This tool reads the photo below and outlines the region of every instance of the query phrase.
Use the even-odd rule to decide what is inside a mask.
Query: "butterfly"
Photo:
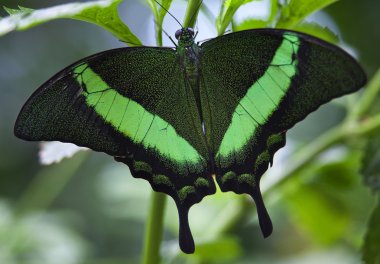
[[[179,246],[186,253],[193,253],[195,247],[188,221],[188,212],[191,206],[216,191],[215,181],[223,192],[230,191],[249,194],[256,204],[260,227],[265,238],[272,233],[272,224],[260,192],[260,178],[272,163],[275,152],[285,145],[286,132],[318,107],[334,98],[357,91],[366,83],[366,75],[358,63],[342,49],[317,38],[299,32],[277,29],[259,29],[242,31],[223,35],[199,44],[194,41],[195,34],[193,28],[182,28],[174,34],[178,42],[175,48],[155,47],[131,47],[108,50],[83,59],[67,67],[52,77],[33,93],[23,107],[16,121],[14,132],[17,137],[30,141],[48,141],[55,140],[74,143],[112,156],[118,161],[127,164],[134,177],[146,179],[155,191],[166,193],[172,197],[177,205],[179,217]]]

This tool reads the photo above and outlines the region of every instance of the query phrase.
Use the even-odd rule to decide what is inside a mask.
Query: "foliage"
[[[365,243],[363,249],[363,259],[365,263],[373,264],[377,264],[380,263],[380,255],[379,251],[380,245],[380,224],[379,226],[380,219],[380,200],[378,200],[378,205],[374,208],[373,213],[369,222],[368,227],[367,236],[366,234]]]
[[[287,4],[282,7],[281,14],[276,26],[282,28],[291,28],[298,24],[302,20],[306,17],[315,12],[339,0],[316,0],[312,1],[296,0],[290,0]]]
[[[379,197],[380,175],[380,116],[379,112],[380,88],[380,70],[372,79],[367,88],[360,94],[352,95],[349,100],[343,101],[345,117],[332,128],[326,128],[324,133],[308,144],[296,143],[300,145],[287,159],[281,173],[265,186],[265,196],[287,208],[293,232],[300,236],[300,240],[318,244],[322,246],[335,245],[343,240],[353,248],[358,249],[363,232],[359,224],[364,222],[372,206],[373,199],[367,190],[360,184],[360,176],[368,187]],[[165,198],[157,194],[153,195],[144,246],[144,263],[157,263],[160,258],[165,262],[215,263],[239,259],[247,250],[245,241],[252,241],[252,237],[259,237],[254,234],[247,235],[244,228],[252,224],[250,204],[244,197],[217,193],[214,201],[206,200],[198,207],[194,209],[197,219],[190,219],[196,231],[198,226],[200,231],[194,235],[200,238],[196,254],[189,256],[183,256],[168,238],[168,234],[164,235],[165,243],[161,244],[163,224],[169,233],[175,232],[177,223],[174,218],[163,222],[165,203]],[[25,30],[52,20],[66,18],[88,22],[103,28],[128,45],[141,45],[140,41],[120,19],[117,9],[122,0],[105,0],[91,2],[67,4],[38,10],[21,7],[17,9],[5,8],[9,16],[0,19],[0,36],[16,30]],[[252,16],[241,22],[234,21],[234,14],[244,5],[255,1],[243,0],[224,0],[215,20],[217,34],[222,35],[231,24],[233,31],[255,28],[270,27],[286,28],[305,32],[338,44],[338,37],[329,29],[317,24],[304,21],[307,16],[337,1],[335,0],[291,0],[282,5],[276,0],[271,0],[267,19],[258,19]],[[0,218],[0,241],[12,236],[15,231],[7,226],[11,220],[17,223],[29,220],[28,212],[40,211],[52,204],[61,194],[64,188],[87,156],[84,154],[73,158],[72,164],[67,168],[66,160],[47,171],[39,173],[19,202],[15,214],[4,201],[0,205],[1,215],[11,217],[6,221]],[[380,240],[379,223],[380,202],[378,200],[368,225],[367,233],[363,247],[363,258],[366,264],[380,264],[379,251]],[[137,203],[129,206],[123,204],[135,198],[139,205],[147,202],[138,196],[145,192],[136,187],[135,196],[126,198],[123,190],[118,198],[115,193],[108,192],[104,195],[115,202],[106,206],[100,204],[98,207],[106,207],[105,211],[118,219],[126,220],[121,212],[131,212]],[[155,0],[146,0],[156,23],[156,40],[158,45],[162,45],[162,25],[172,0],[162,0],[159,6]],[[183,26],[193,26],[197,17],[201,0],[189,0]],[[4,250],[0,245],[0,260],[3,254],[13,255],[20,259],[27,252],[33,251],[38,245],[29,245],[26,251],[22,242],[20,247]],[[121,188],[123,179],[109,178],[107,172],[107,179],[102,186],[109,184]],[[62,241],[66,243],[78,243],[78,247],[85,247],[80,238],[73,242],[62,236]],[[339,151],[343,153],[332,158],[328,156],[330,151]],[[134,215],[136,221],[144,222],[145,216]],[[50,173],[57,175],[62,179],[57,181],[49,177]],[[21,236],[30,236],[28,229],[22,229]],[[30,263],[23,260],[13,260],[8,263]],[[66,230],[66,225],[62,224],[56,228]],[[277,223],[282,220],[280,211]],[[168,214],[173,215],[169,206]],[[135,182],[127,182],[135,187]],[[313,210],[304,210],[309,207]]]
[[[17,9],[4,8],[11,15],[8,17],[0,20],[0,36],[14,30],[25,30],[38,25],[55,19],[66,18],[79,20],[95,24],[107,30],[120,40],[132,45],[140,45],[140,41],[135,37],[127,26],[123,23],[119,17],[117,9],[118,6],[121,2],[121,0],[104,0],[100,1],[97,1],[85,3],[72,3],[34,11],[31,9],[20,7]]]

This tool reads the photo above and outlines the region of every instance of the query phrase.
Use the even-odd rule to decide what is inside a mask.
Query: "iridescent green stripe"
[[[265,123],[270,116],[276,109],[289,88],[293,77],[297,71],[297,61],[296,56],[299,46],[299,40],[297,36],[292,34],[287,33],[275,54],[270,65],[262,77],[255,82],[247,91],[246,95],[241,99],[233,114],[231,123],[228,128],[225,134],[218,150],[217,157],[227,157],[232,153],[237,152],[245,145],[255,132],[256,128]]]
[[[111,88],[88,65],[85,64],[78,67],[74,70],[76,80],[84,89],[82,93],[86,98],[87,105],[93,108],[99,116],[103,118],[105,122],[137,144],[141,144],[147,149],[155,150],[168,159],[178,162],[185,162],[188,164],[197,164],[202,158],[199,154],[185,139],[178,135],[175,129],[167,122],[158,116],[149,112],[142,106],[134,100],[124,97],[115,90]]]

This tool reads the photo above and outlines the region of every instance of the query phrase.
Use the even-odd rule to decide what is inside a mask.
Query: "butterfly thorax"
[[[192,89],[194,96],[195,97],[200,115],[202,118],[200,102],[199,81],[199,46],[195,43],[194,38],[194,30],[191,28],[184,28],[177,31],[175,35],[178,40],[178,45],[176,50],[180,66],[184,75],[185,79],[188,83]]]

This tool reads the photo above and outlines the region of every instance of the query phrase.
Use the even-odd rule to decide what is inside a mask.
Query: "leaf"
[[[218,35],[223,35],[227,27],[230,23],[231,22],[234,15],[239,8],[241,6],[250,2],[255,1],[261,1],[259,0],[225,0],[220,11],[216,21],[217,31],[218,29]]]
[[[364,183],[377,195],[377,204],[373,211],[368,224],[363,246],[362,248],[363,260],[365,264],[380,264],[380,203],[380,137],[377,132],[374,136],[368,137],[366,139],[364,150],[364,155],[362,161],[361,171]],[[369,119],[374,119],[379,116],[379,104],[380,100],[379,96],[380,88],[380,70],[378,70],[368,85],[356,109],[353,110],[356,117],[364,120]]]
[[[187,6],[185,17],[183,21],[183,26],[185,27],[189,27],[194,28],[197,17],[199,12],[203,5],[203,0],[190,0]]]
[[[167,13],[167,12],[170,8],[172,1],[173,0],[162,0],[162,6],[159,11],[159,18],[161,22],[162,22]]]
[[[375,192],[380,192],[380,136],[368,139],[365,150],[365,154],[362,161],[362,167],[361,172],[364,178],[364,182]]]
[[[152,12],[154,17],[154,21],[156,24],[156,38],[157,44],[158,46],[162,46],[162,34],[163,30],[162,27],[163,21],[170,7],[172,0],[161,0],[161,1],[160,5],[156,0],[146,0]]]
[[[351,215],[356,213],[356,208],[350,203],[348,197],[361,185],[356,181],[359,177],[358,173],[360,165],[361,152],[352,152],[341,160],[325,164],[320,162],[310,165],[299,173],[301,177],[295,177],[296,181],[289,182],[286,190],[287,196],[284,200],[288,205],[296,225],[310,234],[310,238],[321,244],[330,245],[348,234],[352,235],[352,227],[357,219]]]
[[[278,11],[278,7],[279,5],[278,0],[271,0],[270,14],[267,20],[267,22],[272,22],[276,18]]]
[[[292,216],[296,222],[296,224],[309,233],[311,238],[319,243],[329,245],[339,239],[346,231],[349,225],[348,209],[344,207],[342,202],[320,189],[316,189],[309,187],[304,187],[294,195],[289,197],[287,202],[289,205],[291,210]]]
[[[237,25],[233,24],[233,31],[239,31],[251,29],[260,28],[266,28],[268,23],[268,22],[264,20],[254,19],[247,19]]]
[[[26,14],[30,13],[35,10],[34,9],[22,7],[23,6],[19,6],[18,5],[19,9],[14,9],[10,8],[3,6],[5,7],[3,7],[6,12],[10,15],[21,14]]]
[[[271,0],[270,5],[270,13],[267,19],[260,19],[250,18],[245,20],[239,24],[238,25],[234,24],[233,25],[233,31],[238,31],[251,29],[260,28],[265,28],[270,27],[271,24],[276,17],[277,16],[278,8],[278,0]]]
[[[147,0],[147,2],[154,16],[155,21],[160,25],[161,25],[163,21],[165,16],[166,16],[167,12],[170,8],[172,0],[162,0],[158,3],[154,0]]]
[[[35,10],[35,9],[23,7],[24,6],[18,6],[20,11],[23,11],[25,13],[29,13]]]
[[[329,5],[338,1],[339,0],[315,0],[311,1],[299,0],[290,0],[290,2],[282,8],[282,12],[276,27],[281,28],[292,28],[296,25],[303,19],[307,16]]]
[[[230,7],[234,8],[238,7],[237,8],[241,6],[242,5],[246,4],[253,1],[254,0],[225,0],[224,3],[226,9],[230,8]]]
[[[364,182],[371,188],[373,192],[380,192],[380,136],[377,130],[373,135],[366,138],[364,150],[365,155],[362,160],[361,172],[364,178]],[[359,102],[357,107],[353,109],[353,114],[357,119],[362,120],[363,123],[375,120],[379,118],[380,106],[379,108],[380,100],[380,70],[378,70],[372,78]]]
[[[324,40],[333,44],[338,44],[339,40],[338,36],[328,28],[327,27],[323,27],[320,25],[316,23],[310,22],[303,22],[298,24],[292,29],[309,34]]]
[[[362,250],[363,255],[363,259],[366,264],[380,264],[380,223],[380,195],[378,201],[378,202],[376,207],[374,209],[371,218],[370,218],[364,243]]]
[[[3,8],[9,15],[22,14],[25,12],[20,9],[16,9],[10,8],[4,6]]]
[[[267,19],[260,19],[250,18],[245,20],[239,24],[237,25],[233,23],[232,25],[233,27],[233,31],[238,31],[251,29],[260,28],[267,28],[275,18],[277,14],[278,10],[278,1],[276,0],[271,0],[270,14],[269,15]]]
[[[32,11],[28,13],[23,12],[15,14],[0,20],[0,36],[15,30],[25,30],[51,20],[62,18],[74,19],[84,21],[95,24],[102,27],[112,33],[116,37],[122,41],[135,46],[142,45],[139,40],[121,20],[118,14],[117,8],[121,1],[122,0],[100,0],[102,1],[97,1],[82,3],[75,3],[65,4],[43,9]],[[20,10],[28,10],[25,8],[20,8]]]

